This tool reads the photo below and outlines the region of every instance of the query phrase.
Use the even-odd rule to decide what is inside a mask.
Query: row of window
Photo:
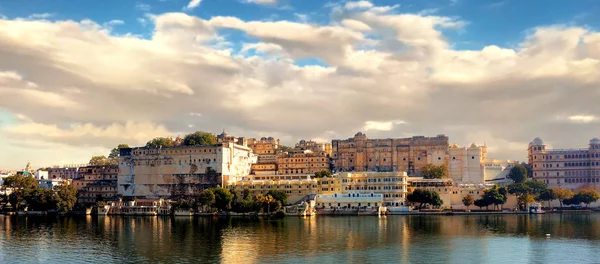
[[[183,150],[165,150],[161,151],[162,153],[169,154],[182,154],[201,153],[211,153],[216,152],[218,151],[214,149],[210,148],[212,149],[205,149],[199,150],[201,149]],[[149,154],[153,154],[157,152],[157,151],[138,150],[140,151],[134,151],[133,155]],[[219,149],[218,149],[219,152],[221,150]]]

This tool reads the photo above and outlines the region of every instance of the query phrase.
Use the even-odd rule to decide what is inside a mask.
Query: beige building
[[[306,150],[302,152],[281,152],[277,154],[277,165],[279,174],[313,174],[320,171],[329,171],[330,167],[330,159],[328,155],[323,151],[319,152],[313,152],[309,150]]]
[[[549,188],[558,187],[571,189],[576,191],[582,189],[594,189],[600,192],[600,139],[597,138],[591,139],[587,148],[561,149],[546,149],[546,146],[540,138],[536,138],[529,143],[528,152],[528,162],[533,171],[533,179],[545,182]]]
[[[460,147],[455,144],[450,147],[448,151],[448,175],[454,182],[461,183],[485,183],[486,181],[504,179],[512,167],[517,163],[517,161],[489,159],[487,156],[487,146],[478,146],[474,143],[467,147]]]
[[[333,169],[337,171],[405,171],[410,175],[416,175],[420,174],[421,168],[428,164],[440,165],[447,164],[448,141],[448,137],[444,135],[439,135],[435,137],[429,137],[417,136],[410,138],[368,139],[365,134],[358,132],[354,137],[344,140],[332,140],[332,148],[334,164]]]
[[[311,140],[307,141],[305,140],[301,140],[295,145],[295,149],[300,150],[309,150],[315,153],[321,152],[325,152],[328,156],[332,156],[332,147],[331,143],[318,143],[314,141]]]
[[[81,167],[85,167],[89,165],[87,164],[73,164],[71,165],[55,166],[51,168],[48,169],[48,178],[51,179],[74,179],[78,177],[78,169]]]
[[[105,200],[113,200],[117,195],[117,179],[119,172],[119,166],[87,166],[85,167],[80,167],[78,171],[79,171],[77,178],[72,181],[72,183],[79,192],[78,199],[78,203],[90,204],[94,204],[98,198]]]
[[[227,143],[205,146],[184,146],[160,148],[144,147],[129,149],[121,149],[118,182],[118,191],[121,196],[151,197],[166,197],[198,194],[205,189],[221,185],[228,181],[235,182],[250,174],[251,164],[256,163],[257,159],[250,148],[226,140]]]
[[[258,174],[262,175],[275,174],[277,173],[277,155],[276,153],[279,148],[279,140],[271,137],[262,137],[264,138],[258,139],[251,138],[247,140],[248,147],[250,147],[257,156],[257,164],[252,164],[251,171],[252,174]]]
[[[306,196],[312,194],[318,193],[318,181],[308,176],[300,177],[292,179],[292,176],[272,176],[268,179],[264,179],[258,180],[254,178],[238,181],[234,183],[230,182],[227,186],[227,188],[238,193],[242,193],[244,189],[249,189],[251,196],[255,196],[258,194],[266,195],[269,191],[274,190],[280,191],[286,193],[288,196],[288,203],[295,203]]]
[[[408,178],[406,172],[343,172],[336,175],[341,181],[342,188],[341,193],[356,192],[364,194],[374,193],[383,194],[383,206],[390,207],[395,207],[404,206],[408,189],[407,188]]]

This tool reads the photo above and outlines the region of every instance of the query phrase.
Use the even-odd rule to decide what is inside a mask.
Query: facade
[[[34,175],[34,177],[36,180],[49,179],[49,175],[48,171],[41,170],[37,170]]]
[[[258,194],[266,195],[270,190],[275,190],[283,192],[288,195],[288,203],[293,204],[297,202],[308,195],[318,193],[318,181],[308,176],[301,178],[290,179],[294,176],[281,176],[279,177],[272,177],[271,179],[257,180],[253,178],[228,184],[227,188],[232,191],[236,191],[239,195],[247,188],[250,192],[250,196],[255,196]],[[289,177],[289,179],[285,178]]]
[[[295,149],[300,150],[309,150],[316,153],[320,152],[324,152],[329,156],[333,155],[332,154],[332,147],[331,143],[318,143],[314,141],[310,140],[308,141],[304,140],[301,140],[295,145]]]
[[[254,174],[264,175],[275,174],[277,173],[277,155],[276,153],[279,148],[279,140],[271,137],[264,137],[258,140],[253,138],[247,140],[248,147],[252,149],[254,154],[257,155],[257,163],[252,165],[251,169],[251,173]]]
[[[349,193],[341,194],[336,193],[332,194],[318,194],[316,197],[316,204],[317,208],[334,209],[346,209],[367,208],[383,206],[384,202],[384,195],[380,193],[376,193],[372,192],[370,193],[348,192]]]
[[[256,163],[257,159],[250,148],[230,142],[213,145],[203,146],[182,146],[161,148],[147,147],[142,147],[130,149],[121,149],[118,182],[118,193],[123,196],[150,197],[166,197],[198,194],[208,188],[220,186],[229,181],[235,182],[250,174],[251,164]]]
[[[73,184],[79,192],[78,203],[89,204],[95,204],[97,201],[102,200],[110,201],[115,199],[117,195],[117,179],[119,172],[119,166],[88,166],[84,167],[80,167],[79,170],[78,177],[73,180]]]
[[[301,152],[281,152],[277,154],[277,165],[279,174],[313,174],[320,171],[329,171],[330,167],[330,159],[326,152],[323,151],[319,152],[313,152],[309,150],[306,150]]]
[[[338,171],[389,171],[387,172],[405,171],[410,175],[419,175],[421,168],[428,164],[438,165],[447,164],[448,141],[448,137],[444,135],[439,135],[435,137],[429,137],[417,136],[410,138],[368,139],[365,134],[358,132],[354,137],[344,140],[332,140],[333,164],[333,170]]]
[[[48,169],[48,178],[51,179],[74,179],[78,177],[78,168],[81,167],[85,167],[89,165],[87,164],[73,164],[71,165],[55,166],[51,168]]]
[[[38,180],[38,187],[44,189],[52,189],[57,186],[63,185],[64,184],[68,185],[71,184],[71,180],[69,179],[42,179]]]
[[[487,146],[478,146],[474,143],[467,147],[460,147],[455,144],[450,147],[448,151],[448,175],[454,182],[467,183],[485,183],[486,181],[504,179],[510,170],[518,162],[507,160],[503,160],[489,159],[487,156]]]
[[[407,174],[404,172],[344,172],[337,175],[340,180],[341,185],[343,189],[339,193],[345,194],[351,192],[357,192],[363,194],[375,193],[383,195],[383,206],[392,207],[404,206],[407,193]]]
[[[595,138],[589,141],[588,148],[572,149],[546,149],[546,146],[540,138],[536,138],[529,143],[528,152],[528,162],[533,171],[533,179],[545,182],[549,188],[558,187],[566,188],[574,190],[587,189],[594,189],[600,192],[600,139]]]

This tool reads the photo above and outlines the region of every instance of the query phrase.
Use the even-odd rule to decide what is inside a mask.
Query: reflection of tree
[[[505,220],[505,216],[501,215],[484,215],[479,217],[477,223],[485,229],[494,233],[502,234],[506,233],[507,229],[507,221]]]

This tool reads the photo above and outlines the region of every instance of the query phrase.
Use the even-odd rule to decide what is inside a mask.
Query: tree
[[[463,203],[467,208],[468,211],[469,207],[470,206],[474,204],[474,197],[472,195],[468,194],[467,195],[463,197],[462,201]]]
[[[212,192],[213,192],[215,197],[215,201],[214,203],[217,208],[218,209],[222,211],[228,209],[233,199],[233,194],[230,193],[229,190],[219,187],[215,188],[212,188]]]
[[[547,201],[548,205],[548,208],[550,208],[550,201],[556,199],[553,189],[546,189],[542,191],[541,191],[537,197],[536,196],[536,200],[541,201]]]
[[[474,205],[480,208],[481,209],[483,207],[487,207],[492,204],[491,203],[491,202],[485,199],[478,199],[474,201]]]
[[[323,171],[315,172],[315,178],[331,177],[332,175],[330,171],[328,170],[321,170]]]
[[[198,131],[193,133],[185,135],[183,142],[185,146],[208,145],[212,145],[217,143],[216,137],[213,134],[201,131]]]
[[[526,180],[527,178],[527,169],[524,165],[520,164],[518,164],[513,167],[513,169],[512,167],[508,175],[509,179],[510,178],[517,183],[520,183]]]
[[[117,147],[112,149],[108,157],[108,165],[117,165],[119,164],[119,160],[118,160],[120,153],[120,149],[125,148],[129,148],[131,147],[127,144],[119,144]]]
[[[596,190],[592,189],[583,189],[578,192],[578,193],[574,195],[574,198],[581,203],[582,203],[586,204],[586,208],[590,206],[588,205],[600,199],[600,196]]]
[[[57,210],[61,212],[66,212],[71,210],[74,206],[77,200],[77,190],[75,186],[68,184],[64,183],[54,187],[54,191],[56,192],[57,196]]]
[[[432,164],[426,164],[421,170],[421,175],[426,179],[440,179],[446,176],[447,174],[448,169],[446,165],[444,164],[437,166],[436,166]]]
[[[493,204],[495,208],[499,205],[504,205],[502,204],[506,203],[507,199],[506,195],[501,194],[497,186],[493,186],[495,187],[485,190],[484,189],[484,194],[483,199],[487,201],[492,205]]]
[[[568,199],[571,199],[574,195],[573,191],[569,189],[563,188],[555,188],[554,187],[553,192],[555,199],[558,199],[560,204],[561,208],[562,209],[564,201]]]
[[[100,156],[94,156],[90,159],[89,164],[89,165],[94,166],[105,166],[110,164],[110,160],[106,157],[102,155]]]
[[[267,208],[267,212],[270,213],[270,205],[275,202],[277,201],[270,195],[257,194],[253,199],[255,203],[262,205],[264,211],[265,204]]]
[[[21,174],[17,175],[13,175],[6,178],[3,183],[3,189],[8,189],[9,187],[12,191],[8,197],[8,200],[11,204],[15,211],[19,209],[20,205],[24,202],[27,196],[31,194],[34,190],[38,188],[38,184],[36,180],[30,175],[26,176]]]
[[[251,193],[249,189],[244,189],[242,192],[242,199],[245,200],[252,198],[250,196]]]
[[[151,140],[146,143],[146,147],[170,147],[175,145],[175,142],[169,138],[163,137],[158,137]]]
[[[53,210],[57,208],[58,199],[54,191],[50,189],[35,188],[30,190],[30,192],[25,195],[25,199],[28,205],[28,208],[34,211],[44,211]]]
[[[272,196],[276,201],[280,201],[282,204],[283,205],[287,204],[287,202],[288,194],[284,192],[277,190],[269,190],[267,194],[268,195]]]
[[[201,193],[200,194],[198,198],[198,202],[203,206],[205,206],[210,208],[215,202],[216,198],[214,193],[213,190],[209,189],[205,190]]]
[[[529,194],[531,191],[527,185],[522,182],[518,183],[517,182],[510,184],[508,187],[508,193],[514,195],[516,197],[518,204],[520,208],[523,208],[524,204],[522,202],[525,200],[518,198],[522,196]]]
[[[525,186],[529,189],[529,193],[534,195],[538,195],[543,191],[547,189],[546,184],[540,181],[528,180],[524,182]]]
[[[419,209],[420,209],[424,208],[427,204],[433,205],[431,206],[437,207],[442,206],[443,202],[437,192],[424,189],[415,189],[413,192],[407,195],[407,200],[412,203],[419,203]]]

